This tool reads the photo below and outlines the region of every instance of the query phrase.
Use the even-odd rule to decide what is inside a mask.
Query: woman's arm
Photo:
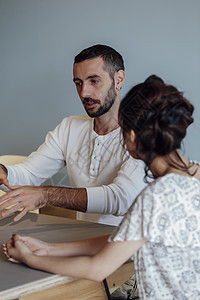
[[[73,257],[67,257],[37,256],[15,235],[13,239],[13,245],[9,244],[8,247],[8,254],[11,258],[22,262],[33,268],[62,275],[71,276],[71,277],[88,279],[97,281],[101,281],[117,269],[121,265],[125,262],[144,244],[146,240],[144,239],[137,241],[114,242],[112,243],[106,242],[105,246],[97,253],[93,256],[84,255]],[[100,243],[102,245],[102,238],[96,238],[96,243]],[[74,253],[76,255],[80,250]]]
[[[108,239],[108,235],[84,240],[71,242],[55,243],[48,243],[35,238],[29,236],[17,235],[14,234],[3,246],[5,254],[7,255],[7,249],[12,247],[14,244],[16,239],[18,239],[24,243],[35,255],[42,256],[75,256],[86,255],[90,256],[94,255],[100,251],[105,245]]]
[[[72,257],[79,256],[92,256],[96,254],[106,245],[108,237],[108,235],[104,236],[103,236],[84,240],[71,242],[57,243],[49,243],[48,255],[51,256],[69,256],[67,257],[74,256]]]

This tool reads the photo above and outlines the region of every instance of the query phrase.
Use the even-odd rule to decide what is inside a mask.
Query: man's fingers
[[[19,221],[22,217],[26,215],[28,211],[25,207],[17,216],[15,216],[14,220],[15,222]]]
[[[22,201],[21,203],[17,203],[13,206],[9,208],[2,212],[2,217],[6,217],[10,215],[15,212],[19,211],[21,208],[24,208],[24,206],[22,207]],[[7,204],[6,208],[8,206]]]
[[[6,201],[6,199],[4,203],[0,204],[0,211],[2,211],[7,208],[11,206],[16,204],[17,202],[14,201],[14,199],[9,199],[11,200]]]
[[[0,211],[1,211],[7,208],[9,212],[11,209],[11,205],[13,210],[10,212],[14,212],[20,209],[25,207],[23,200],[25,199],[21,196],[20,195],[20,191],[16,189],[10,192],[9,192],[1,197],[0,198],[0,202],[3,204],[0,204]],[[4,217],[5,213],[5,211],[3,214]]]
[[[10,198],[12,198],[20,194],[20,189],[16,188],[14,186],[10,187],[13,189],[2,196],[0,197],[1,201],[4,201]]]
[[[21,209],[23,210],[19,213],[19,214],[15,216],[14,221],[19,221],[22,217],[26,215],[27,212],[41,207],[45,205],[46,201],[43,191],[43,188],[39,187],[23,186],[12,186],[12,190],[6,194],[1,197],[0,198],[0,211],[5,210],[2,214],[3,217],[6,217],[15,212]]]
[[[4,178],[0,181],[2,181],[2,185],[3,184],[10,189],[11,187],[7,179],[8,178]]]
[[[27,204],[22,197],[13,196],[12,199],[7,200],[4,198],[3,200],[5,201],[7,201],[2,204],[0,206],[0,211],[5,210],[1,213],[2,217],[7,217],[16,212],[20,210],[21,210],[18,215],[15,216],[14,220],[15,222],[19,221],[22,217],[26,215],[26,214],[29,210],[30,209],[26,206]],[[14,194],[11,195],[15,195],[15,192]]]

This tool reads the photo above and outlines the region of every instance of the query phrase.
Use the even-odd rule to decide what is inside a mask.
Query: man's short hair
[[[79,63],[89,59],[100,57],[103,58],[105,71],[107,71],[112,79],[114,78],[115,71],[116,72],[120,70],[124,70],[124,62],[122,56],[114,49],[106,45],[97,44],[87,48],[83,50],[76,56],[75,55],[74,64]]]

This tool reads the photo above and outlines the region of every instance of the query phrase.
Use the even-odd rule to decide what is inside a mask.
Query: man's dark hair
[[[83,50],[76,56],[74,60],[74,64],[82,62],[86,60],[95,58],[99,57],[103,58],[105,71],[107,71],[112,79],[114,78],[115,71],[124,70],[124,62],[122,56],[114,49],[106,45],[103,45],[99,44],[90,47]]]

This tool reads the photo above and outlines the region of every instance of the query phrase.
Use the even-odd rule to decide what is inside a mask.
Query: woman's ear
[[[128,134],[127,132],[126,139],[126,143],[127,149],[129,152],[134,151],[136,147],[135,143],[136,137],[134,130],[131,130]]]
[[[134,130],[131,130],[129,134],[129,138],[131,143],[133,144],[135,142],[136,136]]]

